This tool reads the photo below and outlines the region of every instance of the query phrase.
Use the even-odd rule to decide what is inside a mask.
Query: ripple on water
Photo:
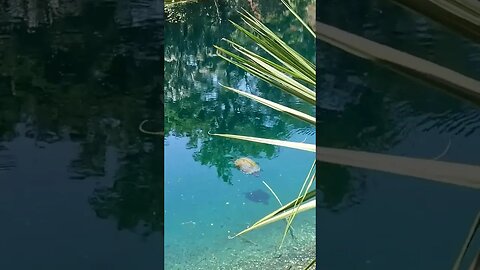
[[[16,166],[16,162],[14,156],[12,155],[7,152],[7,153],[1,152],[9,150],[5,147],[1,145],[0,146],[0,171],[6,171],[11,169],[15,167]]]
[[[459,136],[468,137],[479,132],[480,126],[480,112],[477,110],[471,110],[469,111],[462,111],[458,112],[451,111],[447,111],[443,113],[436,114],[432,113],[425,114],[418,118],[417,126],[423,131],[427,132],[433,130],[437,130],[438,134],[447,134]]]

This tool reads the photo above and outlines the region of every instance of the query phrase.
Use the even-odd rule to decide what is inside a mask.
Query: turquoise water
[[[213,44],[220,44],[222,37],[231,37],[233,30],[227,19],[239,20],[234,11],[237,4],[225,2],[217,10],[213,2],[188,5],[176,12],[185,12],[184,20],[167,23],[165,29],[165,133],[165,269],[274,269],[278,267],[306,265],[315,253],[315,214],[313,210],[300,214],[294,224],[294,239],[289,235],[282,250],[277,251],[286,224],[281,221],[234,239],[228,239],[280,206],[262,181],[266,182],[275,192],[283,203],[293,200],[297,195],[314,159],[314,154],[296,150],[208,136],[208,132],[229,133],[310,143],[315,143],[315,128],[256,103],[227,92],[219,87],[219,82],[271,98],[313,114],[314,110],[295,99],[243,73],[214,56]],[[280,4],[274,1],[261,1],[260,9],[273,27],[283,30],[285,37],[291,36],[297,40],[308,39],[308,33],[288,30],[295,26]],[[261,171],[258,177],[244,174],[233,167],[233,160],[241,157],[249,157],[259,164]],[[259,189],[270,195],[268,203],[254,202],[247,199],[244,194]],[[314,39],[307,42],[294,42],[293,45],[314,61]]]

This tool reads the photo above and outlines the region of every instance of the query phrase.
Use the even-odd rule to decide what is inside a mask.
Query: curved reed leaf
[[[315,65],[309,61],[296,51],[288,45],[279,37],[271,30],[252,15],[245,11],[244,13],[241,13],[243,19],[246,24],[250,26],[255,33],[261,35],[259,36],[264,38],[260,40],[259,45],[264,46],[264,50],[279,61],[287,63],[311,78],[314,80],[316,79]]]
[[[301,204],[305,201],[306,196],[316,178],[316,171],[315,169],[316,161],[314,161],[306,178],[300,191],[298,196],[299,200],[296,201],[294,205],[294,209],[296,210],[288,219],[287,225],[285,229],[283,237],[281,242],[280,247],[282,246],[288,231],[299,209]]]
[[[224,137],[228,138],[254,142],[259,143],[263,143],[278,146],[288,147],[291,148],[301,150],[312,152],[315,152],[315,146],[314,144],[310,144],[294,142],[279,140],[270,139],[254,137],[244,136],[240,135],[226,134],[211,134],[209,135],[216,136]]]
[[[287,75],[273,66],[270,66],[260,58],[255,58],[247,59],[234,54],[220,47],[216,46],[217,50],[217,55],[227,61],[252,74],[280,89],[308,102],[312,105],[316,103],[316,93]],[[235,47],[238,49],[241,47]],[[222,55],[222,53],[226,55],[227,56]],[[254,57],[252,52],[252,57]]]
[[[164,3],[165,7],[168,7],[176,5],[192,3],[198,2],[198,0],[164,0]]]
[[[220,85],[226,89],[234,92],[240,95],[244,96],[269,107],[281,112],[285,113],[314,125],[316,124],[316,118],[302,112],[298,111],[277,103],[271,101],[254,95],[249,93],[220,84]]]
[[[369,40],[317,21],[316,26],[316,30],[317,38],[357,56],[373,61],[397,72],[433,85],[447,91],[453,95],[465,98],[470,101],[480,104],[480,82],[451,70],[441,66],[389,47]]]
[[[292,201],[280,208],[274,211],[268,215],[261,219],[257,221],[254,225],[262,222],[265,220],[270,218],[286,210],[293,208],[297,202],[297,201],[301,199],[302,198],[298,198]],[[307,201],[311,199],[316,197],[316,190],[311,190],[313,191],[309,191],[306,195],[304,201]]]
[[[315,37],[315,33],[314,33],[313,29],[310,28],[300,17],[293,9],[285,0],[281,0],[282,2],[295,17],[304,27],[304,28],[308,30],[310,34]]]
[[[298,213],[305,212],[305,211],[310,210],[316,207],[316,199],[309,201],[302,204],[299,207],[290,209],[274,216],[269,218],[263,219],[263,221],[255,223],[255,224],[248,228],[238,233],[232,237],[228,238],[232,239],[241,235],[269,224],[286,218],[292,215],[296,212]]]
[[[313,259],[304,269],[304,270],[308,270],[313,267],[316,263],[316,259]]]
[[[410,9],[439,23],[475,41],[480,42],[480,4],[478,1],[464,0],[425,0],[421,1],[415,0],[394,0],[392,1],[408,9]]]
[[[320,147],[316,147],[316,152],[317,160],[330,163],[356,167],[375,170],[402,175],[415,177],[455,185],[472,188],[480,189],[480,166],[469,165],[456,163],[397,156],[349,150]]]
[[[251,30],[245,28],[233,22],[234,27],[252,40],[261,48],[281,64],[279,64],[265,58],[245,48],[234,41],[223,39],[236,50],[239,55],[217,46],[213,46],[217,49],[217,55],[227,61],[282,90],[295,96],[312,105],[316,104],[316,91],[308,88],[315,87],[316,77],[316,66],[293,49],[254,16],[245,11],[241,15],[243,21]],[[316,204],[315,198],[316,194],[315,190],[307,192],[315,179],[315,173],[311,169],[297,199],[271,213],[258,221],[250,227],[230,238],[234,238],[243,234],[281,219],[287,218],[287,225],[282,240],[282,244],[296,214],[315,208]],[[316,124],[315,117],[279,104],[233,88],[222,85],[222,87],[275,109],[312,124]],[[228,134],[214,134],[210,135],[287,147],[311,152],[315,152],[315,145],[270,139]],[[307,26],[286,2],[282,0],[282,2],[289,10],[310,32],[314,37],[314,32]],[[274,195],[281,204],[275,193],[269,188]],[[308,87],[302,83],[307,83]]]
[[[452,270],[459,270],[464,259],[469,247],[470,247],[474,237],[478,231],[480,227],[480,212],[479,212],[476,217],[469,231],[469,233],[461,250],[460,254],[455,262],[454,266],[453,266]],[[476,263],[474,259],[472,266]]]
[[[469,268],[468,270],[476,270],[480,269],[480,251],[479,251],[472,262],[472,263]]]

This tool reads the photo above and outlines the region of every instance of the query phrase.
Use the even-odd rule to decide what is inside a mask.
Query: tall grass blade
[[[466,0],[426,0],[422,1],[414,0],[394,0],[392,1],[406,8],[414,11],[433,20],[458,33],[477,42],[480,42],[480,4],[478,1]]]
[[[277,103],[271,101],[254,95],[249,93],[232,88],[221,84],[220,85],[226,89],[234,92],[240,95],[244,96],[269,107],[281,112],[285,113],[314,125],[316,124],[316,118],[302,112],[298,111]]]
[[[312,268],[316,263],[316,259],[313,259],[304,269],[304,270],[308,270]]]
[[[260,58],[253,58],[250,60],[236,55],[220,47],[216,46],[217,50],[217,55],[223,59],[252,74],[269,83],[303,100],[308,102],[312,105],[316,103],[316,92],[297,82],[280,71],[269,65]],[[222,55],[223,52],[226,56]],[[225,57],[230,56],[231,58]]]
[[[280,207],[283,207],[283,205],[281,201],[277,195],[271,187],[264,181],[261,182],[269,189],[269,190],[274,196],[278,203],[279,203]],[[293,239],[294,236],[293,233],[293,226],[290,225],[288,221],[288,218],[285,218],[286,224],[289,229],[289,230]]]
[[[400,73],[410,76],[412,78],[418,79],[447,91],[453,95],[465,98],[470,101],[480,104],[480,82],[451,70],[441,66],[389,47],[352,34],[331,26],[316,21],[316,30],[317,38],[357,56],[368,59]]]
[[[293,211],[295,212],[288,218],[288,222],[284,232],[284,234],[281,241],[280,248],[281,248],[283,244],[288,231],[296,215],[300,205],[304,202],[305,198],[313,183],[315,179],[316,175],[315,167],[316,163],[316,161],[314,161],[304,182],[298,196],[300,199],[295,202],[294,207],[297,211]]]
[[[295,17],[304,27],[306,29],[311,33],[313,37],[315,37],[315,33],[314,33],[313,29],[310,28],[300,17],[287,2],[284,1],[286,0],[281,0],[282,2]]]
[[[278,60],[287,63],[292,66],[301,71],[314,80],[315,80],[315,65],[306,59],[300,54],[288,45],[277,35],[252,15],[245,11],[245,12],[241,14],[243,19],[245,23],[251,27],[253,31],[261,37],[259,45],[264,46],[263,49]],[[257,41],[256,39],[253,40]]]
[[[478,252],[471,264],[468,270],[479,270],[480,268],[480,252]]]
[[[183,4],[194,3],[198,2],[198,0],[165,0],[164,3],[165,7],[167,7],[167,8],[175,5],[179,5]]]
[[[480,224],[480,213],[479,211],[469,231],[469,233],[462,247],[460,254],[457,258],[453,267],[452,270],[460,270],[461,265],[469,248],[474,237],[479,230]]]
[[[291,209],[264,220],[256,223],[250,227],[238,233],[232,237],[228,238],[232,239],[239,236],[251,231],[272,223],[286,218],[292,215],[296,212],[300,213],[305,211],[310,210],[316,207],[316,199],[306,202],[298,207],[298,209]]]
[[[257,19],[244,18],[244,21],[254,30],[252,32],[233,22],[231,22],[235,28],[251,39],[261,48],[275,59],[285,66],[289,70],[297,76],[302,76],[300,78],[313,85],[316,79],[315,74],[315,66],[301,55],[290,47],[280,39],[272,32],[268,32],[268,28],[260,23],[258,25],[254,23],[250,24],[249,22]]]
[[[295,149],[307,151],[311,152],[315,152],[315,146],[314,144],[310,144],[294,142],[285,141],[279,140],[269,139],[254,137],[245,136],[229,134],[211,134],[209,135],[216,136],[224,137],[228,138],[241,140],[267,144],[278,146],[287,147]]]
[[[296,78],[305,82],[312,86],[315,86],[315,79],[310,78],[303,73],[291,67],[287,63],[282,63],[283,65],[278,64],[270,60],[252,52],[246,49],[239,44],[233,41],[226,39],[221,39],[228,43],[236,50],[244,54],[252,55],[278,70],[283,73],[288,75],[294,78]],[[242,58],[245,63],[249,60]],[[252,39],[256,38],[253,34]],[[213,47],[218,47],[217,45]]]
[[[317,160],[330,163],[356,167],[375,170],[402,175],[426,179],[454,185],[478,189],[480,188],[480,166],[462,164],[440,161],[428,160],[416,158],[404,157],[350,150],[329,148],[321,147],[317,147],[316,152]]]
[[[264,221],[280,213],[289,209],[293,208],[301,198],[298,198],[292,201],[280,208],[274,211],[263,218],[257,221],[254,225],[255,225]],[[316,197],[316,190],[311,190],[313,191],[308,192],[306,196],[305,197],[304,201],[307,201],[311,199]]]

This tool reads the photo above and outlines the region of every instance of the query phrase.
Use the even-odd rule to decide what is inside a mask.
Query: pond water
[[[289,266],[293,269],[303,269],[315,253],[315,211],[311,210],[299,215],[293,225],[294,240],[289,234],[282,249],[278,250],[285,226],[281,221],[234,239],[228,238],[280,206],[263,182],[269,185],[284,204],[297,196],[314,159],[314,153],[222,138],[212,137],[208,133],[227,133],[311,143],[315,143],[315,127],[281,114],[269,108],[222,89],[219,83],[248,91],[314,115],[314,109],[265,83],[247,75],[238,68],[215,56],[214,44],[225,45],[221,38],[234,38],[243,43],[248,40],[234,30],[228,19],[239,22],[237,11],[241,7],[251,10],[250,6],[237,6],[237,1],[205,1],[178,7],[166,13],[167,20],[165,28],[165,269],[282,269]],[[259,1],[258,11],[266,22],[309,59],[315,60],[315,41],[289,14],[279,1]],[[241,157],[251,158],[262,167],[258,177],[244,174],[234,167],[233,161]],[[266,201],[251,201],[245,195],[259,189],[270,198]],[[297,8],[304,15],[308,1],[300,1]]]
[[[312,127],[221,89],[218,83],[234,86],[312,113],[313,109],[244,73],[214,56],[213,44],[221,44],[224,36],[247,42],[231,26],[227,19],[238,21],[236,1],[208,1],[182,6],[170,13],[165,28],[165,58],[162,58],[163,0],[139,0],[11,1],[3,1],[0,13],[0,269],[162,269],[161,255],[165,247],[165,269],[274,269],[307,263],[317,248],[319,269],[451,269],[475,216],[480,209],[480,193],[475,190],[389,174],[326,164],[318,165],[319,185],[317,246],[315,242],[315,213],[311,211],[298,216],[293,226],[295,238],[288,236],[284,248],[277,250],[284,228],[282,221],[235,239],[227,238],[279,206],[262,181],[266,181],[284,203],[294,198],[315,156],[300,151],[211,137],[209,131],[300,141],[321,145],[431,159],[443,153],[441,160],[480,165],[480,111],[479,107],[382,68],[318,41],[318,135]],[[387,1],[319,1],[318,20],[435,62],[480,80],[480,46],[449,31],[437,24]],[[302,53],[313,60],[315,43],[291,18],[278,1],[263,0],[258,8],[264,20]],[[258,177],[243,174],[234,168],[232,160],[244,156],[254,159],[262,169]],[[154,131],[161,129],[164,116],[166,139],[140,133],[137,126],[144,120],[151,120],[144,128]],[[253,202],[244,195],[257,189],[269,194],[268,202]],[[297,1],[299,10],[303,10],[310,1]],[[161,98],[165,78],[165,116]],[[165,242],[163,246],[163,213],[165,217]],[[480,247],[478,238],[472,249]],[[252,9],[245,0],[245,9]]]
[[[163,169],[159,164],[163,159],[163,141],[157,137],[142,134],[137,128],[144,119],[159,119],[163,117],[160,97],[162,81],[161,35],[163,23],[163,2],[158,0],[112,1],[8,1],[2,1],[0,12],[0,263],[0,269],[160,269],[162,265]]]
[[[321,180],[317,187],[322,195],[322,201],[318,203],[318,226],[317,233],[319,261],[317,266],[321,269],[451,269],[480,207],[480,192],[476,190],[390,174],[319,163],[318,175]],[[317,91],[319,95],[317,107],[318,123],[317,143],[322,146],[344,148],[430,159],[441,155],[440,160],[480,165],[480,108],[466,101],[455,98],[435,89],[318,41],[317,63],[318,69]],[[394,4],[390,1],[352,1],[318,1],[317,20],[434,62],[480,80],[480,46],[419,15]],[[480,243],[477,238],[471,250],[478,250]]]

